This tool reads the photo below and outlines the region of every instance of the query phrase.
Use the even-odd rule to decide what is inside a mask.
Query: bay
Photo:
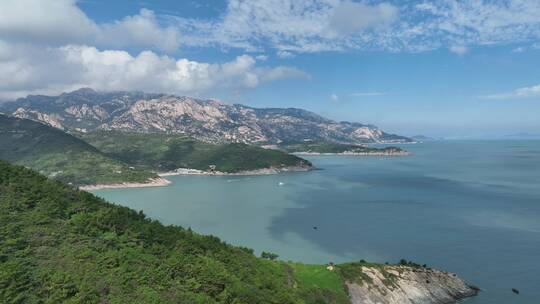
[[[473,304],[502,303],[540,303],[540,169],[540,141],[435,141],[403,146],[413,154],[404,157],[313,156],[308,158],[319,169],[310,172],[248,177],[210,176],[178,176],[168,177],[173,183],[167,187],[96,190],[92,192],[110,201],[138,210],[164,223],[189,227],[200,233],[216,235],[228,243],[276,253],[283,259],[312,263],[343,262],[363,259],[376,262],[396,262],[402,258],[456,273],[483,290],[479,296],[464,302]],[[512,294],[511,288],[520,289],[520,295]]]

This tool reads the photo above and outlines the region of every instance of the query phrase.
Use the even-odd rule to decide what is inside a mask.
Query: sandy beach
[[[232,173],[219,171],[211,172],[194,169],[184,168],[180,168],[174,171],[162,173],[158,173],[159,177],[151,179],[146,183],[126,183],[104,184],[100,184],[80,186],[79,189],[84,190],[116,189],[125,188],[161,187],[169,185],[171,182],[163,177],[172,176],[188,175],[199,176],[245,176],[268,175],[290,172],[305,172],[314,169],[310,167],[284,167],[282,168],[268,168],[253,170],[241,171]]]
[[[147,183],[126,183],[106,184],[102,184],[90,185],[80,186],[79,189],[84,190],[94,190],[104,189],[127,188],[131,188],[154,187],[168,186],[171,182],[166,179],[161,177],[160,177],[150,179]]]
[[[326,155],[334,155],[341,156],[339,155],[348,156],[406,156],[410,155],[410,153],[406,151],[400,152],[349,152],[345,151],[347,152],[335,153],[330,153],[308,152],[294,152],[290,154],[299,155],[313,156]]]
[[[284,173],[289,172],[304,172],[309,171],[313,169],[312,167],[305,167],[296,166],[292,167],[272,168],[266,168],[253,170],[249,170],[236,172],[226,172],[216,171],[212,172],[194,169],[184,168],[179,168],[174,171],[158,174],[162,177],[180,175],[197,175],[220,176],[245,176],[264,175],[268,175]]]

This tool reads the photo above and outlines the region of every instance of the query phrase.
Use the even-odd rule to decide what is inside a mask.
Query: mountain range
[[[413,142],[410,138],[388,133],[372,125],[353,122],[339,122],[328,119],[306,110],[295,108],[255,108],[238,104],[229,104],[215,100],[207,100],[162,94],[151,94],[140,92],[99,92],[89,88],[83,88],[75,91],[54,96],[31,95],[0,106],[0,111],[16,117],[39,121],[59,129],[84,133],[99,130],[116,130],[121,131],[179,133],[210,143],[236,142],[254,144],[272,144],[291,141],[306,140],[356,144],[369,143],[396,143]]]

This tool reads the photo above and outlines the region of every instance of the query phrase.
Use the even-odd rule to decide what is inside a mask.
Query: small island
[[[337,143],[321,141],[299,141],[295,142],[279,143],[275,148],[297,155],[339,155],[362,156],[406,156],[410,154],[409,152],[401,148],[392,146],[379,148],[362,145],[354,144]]]

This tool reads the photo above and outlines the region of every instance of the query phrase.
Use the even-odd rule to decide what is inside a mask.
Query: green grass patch
[[[327,270],[325,265],[316,265],[297,263],[288,263],[288,265],[292,270],[295,279],[300,289],[308,293],[318,292],[324,295],[324,297],[331,299],[338,303],[348,303],[348,299],[344,283],[340,275],[336,270],[332,271]]]

